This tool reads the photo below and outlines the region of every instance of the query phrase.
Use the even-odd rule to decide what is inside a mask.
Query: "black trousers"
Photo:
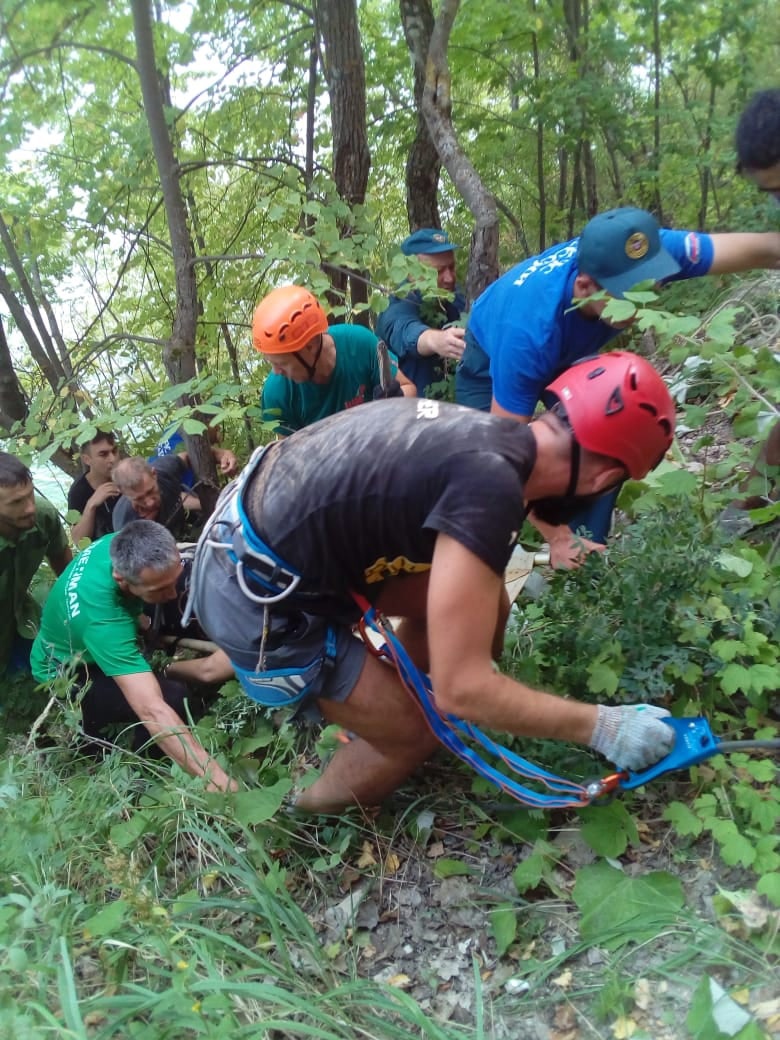
[[[76,688],[85,690],[81,704],[84,731],[89,736],[107,739],[106,734],[111,727],[122,726],[132,726],[132,750],[138,751],[150,742],[151,735],[130,706],[115,679],[107,675],[95,664],[81,666],[76,673]],[[165,702],[181,717],[185,718],[185,700],[189,692],[185,685],[175,680],[160,678],[159,682]],[[155,756],[160,752],[156,744],[150,744],[149,752]]]

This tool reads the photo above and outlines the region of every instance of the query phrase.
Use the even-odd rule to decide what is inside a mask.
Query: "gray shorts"
[[[362,640],[346,625],[329,622],[327,618],[297,612],[290,614],[273,616],[262,662],[256,660],[250,670],[231,658],[235,672],[244,691],[254,701],[268,707],[295,707],[295,716],[313,722],[321,722],[321,714],[315,702],[321,698],[341,702],[348,698],[358,681],[368,651]],[[244,665],[251,663],[241,654]]]

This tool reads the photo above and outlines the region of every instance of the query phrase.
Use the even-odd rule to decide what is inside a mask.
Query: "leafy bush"
[[[775,636],[780,626],[779,567],[770,563],[760,549],[744,543],[727,545],[690,501],[665,501],[656,494],[653,508],[624,528],[604,556],[591,556],[580,570],[553,575],[548,592],[540,600],[524,605],[507,640],[507,666],[520,680],[584,698],[674,703],[691,715],[693,709],[706,714],[729,709],[735,693],[759,712],[767,711],[770,697],[780,684],[780,654]]]

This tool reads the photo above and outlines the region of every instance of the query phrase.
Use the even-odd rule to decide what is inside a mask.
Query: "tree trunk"
[[[422,227],[441,227],[441,221],[438,204],[438,192],[441,162],[422,110],[422,100],[425,84],[426,61],[434,22],[431,0],[400,0],[400,13],[407,44],[412,56],[414,73],[414,94],[416,109],[416,133],[406,162],[406,205],[410,232]]]
[[[339,195],[350,207],[364,203],[370,167],[366,117],[365,71],[357,18],[356,0],[315,0],[315,19],[324,47],[323,66],[330,97],[333,146],[333,173]],[[365,272],[347,272],[325,265],[335,289],[345,293],[348,281],[352,305],[368,303],[368,290]],[[362,310],[357,320],[368,325],[368,310]],[[342,237],[350,233],[348,227],[341,226]]]
[[[472,236],[466,287],[467,305],[477,298],[484,288],[498,277],[498,212],[495,198],[484,185],[476,170],[460,146],[454,131],[451,116],[451,81],[447,59],[447,49],[450,34],[460,0],[442,0],[431,37],[426,67],[426,80],[423,95],[423,112],[440,158],[475,219],[475,228]]]
[[[137,55],[137,67],[152,146],[160,178],[173,258],[176,301],[171,335],[163,350],[163,362],[170,381],[174,385],[192,379],[196,376],[195,343],[197,325],[198,295],[193,263],[194,253],[180,181],[180,168],[176,159],[163,105],[163,95],[156,63],[149,0],[131,0]],[[184,437],[192,466],[198,480],[198,492],[205,517],[212,512],[218,496],[217,473],[206,434],[194,436],[185,433]],[[182,404],[192,404],[192,398],[182,397]]]
[[[3,324],[0,318],[0,427],[3,433],[8,433],[15,422],[23,421],[28,413],[28,401],[18,381],[14,367]]]
[[[539,227],[538,244],[539,252],[543,252],[546,248],[547,231],[546,227],[547,217],[547,200],[544,155],[544,127],[542,117],[537,115],[536,124],[536,152],[537,182],[539,217]],[[537,35],[534,31],[531,36],[533,58],[534,80],[538,85],[541,75],[541,63]],[[536,0],[532,0],[532,10],[536,12]]]
[[[653,40],[653,66],[654,88],[653,111],[653,156],[652,160],[653,178],[650,209],[655,213],[659,223],[663,223],[663,209],[660,191],[661,135],[661,86],[662,60],[660,30],[660,0],[652,0]]]

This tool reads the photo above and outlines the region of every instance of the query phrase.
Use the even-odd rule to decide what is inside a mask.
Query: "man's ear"
[[[112,577],[113,579],[119,587],[121,591],[125,592],[128,591],[128,585],[126,579],[120,576],[116,571],[112,569]]]
[[[602,289],[592,277],[586,273],[581,272],[576,275],[573,289],[575,299],[586,299]]]

